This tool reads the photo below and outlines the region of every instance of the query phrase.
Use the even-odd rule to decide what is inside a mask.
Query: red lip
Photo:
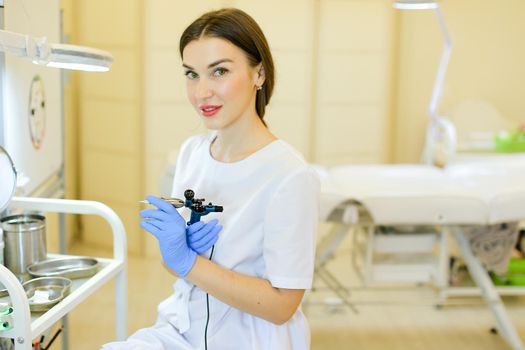
[[[209,105],[203,105],[199,107],[200,110],[202,115],[206,117],[210,117],[214,115],[219,112],[222,107],[223,106]]]

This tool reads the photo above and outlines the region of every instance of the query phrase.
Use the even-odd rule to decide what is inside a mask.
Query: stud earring
[[[261,90],[262,88],[262,86],[256,86],[257,91],[258,90]]]

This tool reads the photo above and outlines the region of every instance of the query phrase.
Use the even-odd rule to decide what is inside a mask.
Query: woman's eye
[[[185,74],[187,78],[192,79],[194,79],[198,77],[197,73],[196,73],[192,71],[187,71]]]
[[[228,71],[227,69],[219,67],[220,68],[215,69],[214,74],[214,76],[219,77],[225,75]]]

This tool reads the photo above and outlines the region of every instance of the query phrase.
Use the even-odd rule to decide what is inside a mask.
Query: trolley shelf
[[[88,278],[73,279],[70,294],[48,311],[41,313],[30,313],[28,299],[20,283],[13,273],[0,264],[0,280],[8,290],[9,296],[0,298],[0,302],[10,302],[13,307],[13,328],[6,331],[0,331],[0,337],[13,338],[16,350],[32,350],[32,341],[52,326],[103,285],[114,278],[115,284],[116,327],[117,341],[126,339],[127,323],[126,261],[126,243],[124,227],[120,219],[112,209],[102,203],[91,201],[39,198],[14,197],[9,207],[34,211],[94,215],[102,216],[111,225],[113,236],[113,258],[96,258],[101,266],[96,274]],[[55,255],[49,254],[49,257],[67,257],[70,255]]]
[[[46,312],[40,313],[31,313],[31,339],[35,339],[69,312],[108,281],[125,268],[123,262],[111,259],[100,258],[96,258],[100,266],[99,271],[94,275],[88,278],[77,279],[73,279],[72,282],[70,294]],[[15,338],[14,328],[10,330],[1,332],[0,335],[3,337]],[[51,255],[50,253],[49,258],[73,257],[68,255]],[[0,298],[0,302],[10,302],[10,298],[8,296]]]

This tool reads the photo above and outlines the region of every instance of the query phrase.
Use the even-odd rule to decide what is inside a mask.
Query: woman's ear
[[[256,71],[256,81],[255,79],[256,86],[260,87],[264,84],[266,76],[265,73],[264,67],[261,62],[260,64],[255,67]]]

